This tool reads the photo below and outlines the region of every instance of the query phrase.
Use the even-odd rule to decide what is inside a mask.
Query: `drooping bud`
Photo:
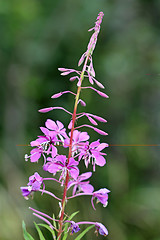
[[[90,115],[97,120],[101,122],[107,122],[107,120],[99,116],[91,114],[88,115]]]
[[[94,82],[98,85],[97,86],[103,89],[105,88],[102,83],[101,83],[95,79],[94,78]]]
[[[104,93],[100,91],[97,91],[97,93],[101,96],[105,98],[109,98],[109,96]]]
[[[94,125],[98,125],[96,121],[92,118],[90,116],[86,115],[89,121]]]
[[[77,79],[79,80],[79,77],[77,76],[73,76],[75,77],[72,77],[68,80],[73,81]]]
[[[80,66],[83,62],[85,58],[86,54],[85,52],[81,57],[78,63],[78,66]]]
[[[93,128],[94,130],[95,131],[101,135],[107,135],[109,134],[97,128]]]
[[[52,107],[47,107],[49,108],[45,108],[38,110],[39,112],[44,113],[51,111],[55,108]]]
[[[79,99],[79,104],[80,102],[81,106],[84,106],[85,108],[86,104],[82,99]]]
[[[58,97],[62,96],[62,92],[55,94],[50,97],[52,98],[60,98]]]

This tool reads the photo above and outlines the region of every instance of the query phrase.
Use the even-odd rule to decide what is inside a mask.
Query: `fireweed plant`
[[[79,67],[83,62],[83,67],[81,71],[73,69],[63,68],[58,69],[63,77],[72,73],[75,74],[69,80],[77,82],[77,94],[70,91],[58,92],[51,97],[55,99],[60,97],[64,94],[68,93],[72,94],[75,99],[73,113],[70,112],[62,107],[50,107],[39,110],[39,112],[44,113],[57,109],[63,110],[72,117],[68,127],[68,133],[62,124],[58,119],[56,122],[48,118],[45,123],[45,127],[40,127],[41,133],[43,134],[29,144],[33,147],[29,155],[25,154],[25,159],[35,163],[42,157],[43,159],[43,170],[51,174],[51,177],[47,178],[43,178],[36,172],[31,176],[29,177],[29,181],[26,187],[21,187],[22,194],[26,200],[35,192],[39,192],[43,195],[47,194],[59,201],[60,210],[58,218],[52,217],[42,212],[32,208],[30,208],[34,215],[43,221],[45,223],[38,224],[34,223],[41,240],[45,239],[41,230],[40,226],[47,229],[51,232],[53,240],[66,240],[69,234],[73,234],[80,231],[80,225],[84,224],[89,226],[74,239],[79,240],[93,227],[95,227],[95,233],[100,235],[107,236],[108,232],[106,228],[103,224],[98,222],[82,221],[76,222],[71,219],[79,212],[72,213],[69,217],[65,212],[65,208],[68,201],[76,197],[84,196],[90,196],[93,208],[95,211],[94,199],[98,202],[102,203],[103,207],[107,207],[109,190],[105,188],[95,191],[93,187],[88,180],[92,176],[92,172],[87,172],[80,174],[79,165],[84,163],[84,164],[87,169],[89,164],[93,164],[93,172],[95,172],[97,165],[102,167],[107,163],[103,155],[107,155],[101,151],[109,145],[106,143],[100,143],[99,139],[90,143],[89,140],[90,136],[87,132],[80,131],[80,129],[86,127],[92,129],[101,135],[107,135],[107,133],[97,128],[97,121],[106,123],[105,119],[99,116],[85,112],[77,113],[77,108],[80,103],[85,108],[86,104],[80,97],[81,90],[91,89],[102,97],[107,98],[109,97],[103,92],[93,87],[93,83],[103,90],[104,86],[100,82],[95,79],[95,72],[93,66],[92,55],[95,48],[103,16],[103,12],[100,12],[96,20],[94,27],[88,30],[93,32],[86,50],[81,57],[78,63]],[[62,198],[57,197],[54,193],[46,190],[45,183],[47,181],[55,181],[64,189]],[[82,117],[87,117],[91,125],[86,124],[80,125],[82,126],[77,125],[78,119]],[[24,238],[29,240],[34,238],[27,232],[24,221],[23,223],[23,230]],[[57,151],[57,147],[59,145],[68,150],[68,155],[63,155]],[[84,80],[89,80],[90,85],[83,87],[82,84]],[[68,189],[73,188],[71,196],[68,196]]]

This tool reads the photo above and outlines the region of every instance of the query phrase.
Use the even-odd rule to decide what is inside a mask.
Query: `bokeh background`
[[[61,111],[56,111],[44,114],[38,113],[38,109],[50,106],[63,106],[72,111],[73,107],[73,98],[67,95],[55,100],[50,98],[51,94],[68,89],[75,90],[75,84],[68,81],[69,77],[61,77],[57,69],[59,67],[77,68],[77,63],[81,55],[85,50],[91,34],[86,31],[93,26],[98,13],[102,10],[105,14],[93,59],[96,72],[96,78],[106,86],[106,93],[111,97],[107,100],[103,99],[90,90],[81,94],[87,103],[86,111],[102,116],[108,120],[108,124],[100,124],[99,127],[110,134],[106,137],[102,137],[101,141],[108,142],[111,146],[106,150],[107,156],[107,164],[104,168],[97,167],[96,172],[91,179],[96,191],[104,186],[111,190],[108,208],[104,208],[98,203],[96,212],[92,209],[89,198],[82,197],[69,203],[67,210],[68,214],[80,208],[80,213],[74,220],[86,220],[102,222],[109,230],[108,240],[160,240],[160,162],[159,158],[160,146],[150,146],[160,144],[160,56],[160,0],[154,0],[58,0],[0,0],[0,103],[0,202],[0,240],[22,239],[21,221],[25,220],[27,228],[37,240],[38,236],[34,228],[33,221],[39,222],[39,220],[33,217],[28,207],[32,206],[49,214],[53,212],[57,215],[59,211],[57,202],[47,197],[42,197],[36,193],[34,198],[27,201],[21,196],[20,186],[25,186],[28,181],[28,177],[37,171],[43,176],[41,166],[42,160],[37,164],[32,164],[24,161],[24,154],[29,153],[31,149],[27,144],[41,133],[39,127],[43,126],[46,118],[58,119],[67,125],[70,119]],[[101,236],[96,237],[92,230],[82,239],[105,239]],[[55,185],[47,186],[60,196],[62,191]],[[92,140],[100,138],[95,132],[89,131]],[[52,239],[49,234],[47,239]]]

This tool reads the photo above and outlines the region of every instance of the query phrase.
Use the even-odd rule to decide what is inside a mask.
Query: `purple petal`
[[[99,200],[98,201],[102,203],[104,207],[106,207],[108,203],[108,194],[110,191],[108,189],[104,188],[102,189],[101,189],[93,193],[93,197],[95,197]]]
[[[90,137],[87,132],[80,132],[79,137],[79,141],[87,141]]]
[[[57,126],[55,122],[53,120],[49,119],[47,119],[47,122],[46,120],[45,124],[48,129],[54,130],[57,130]]]
[[[46,138],[43,138],[41,137],[31,142],[30,143],[31,146],[34,147],[36,146],[37,147],[41,145],[42,143],[46,141]]]
[[[78,140],[80,133],[78,130],[74,130],[73,133],[73,138],[75,141],[79,141]],[[70,137],[71,133],[71,131],[69,134]]]
[[[104,166],[106,163],[106,161],[104,157],[100,156],[98,157],[96,157],[96,164],[99,166]]]
[[[68,126],[68,129],[71,129],[72,127],[72,120],[71,120]]]
[[[72,180],[70,181],[69,182],[67,188],[68,189],[76,184],[76,182]],[[73,195],[74,195],[74,194],[73,193]]]
[[[56,147],[52,145],[52,151],[51,155],[52,153],[52,158],[54,158],[57,154],[57,148]]]
[[[23,197],[26,197],[32,192],[28,190],[28,187],[22,187],[20,188],[22,193]]]
[[[69,160],[69,162],[67,166],[67,167],[74,166],[78,165],[79,163],[77,160],[76,162],[72,156]]]
[[[57,120],[56,122],[58,126],[58,127],[60,131],[63,127],[64,129],[64,126],[61,122]]]
[[[41,130],[46,136],[49,135],[49,130],[48,129],[44,127],[40,127]]]
[[[37,181],[42,182],[43,180],[43,179],[36,171],[33,176],[34,176]]]
[[[80,186],[83,192],[86,193],[92,193],[94,191],[94,187],[90,184],[81,184]]]
[[[97,148],[98,151],[100,151],[109,146],[107,143],[103,143],[99,144],[99,146]]]
[[[65,167],[66,161],[67,159],[65,155],[59,155],[56,157],[56,161],[61,162]]]
[[[93,142],[90,144],[90,148],[94,148],[99,146],[100,144],[99,140],[100,142],[99,138],[98,140]]]
[[[56,174],[55,173],[60,170],[61,170],[61,166],[60,166],[55,163],[52,163],[48,165],[47,170],[48,172]]]
[[[87,179],[91,177],[92,176],[92,172],[88,172],[81,174],[78,179],[80,180],[78,181],[82,181]]]
[[[31,150],[30,154],[31,152],[31,157],[30,158],[31,162],[37,162],[41,156],[41,154],[38,149],[35,149]]]
[[[76,167],[72,167],[69,171],[70,174],[73,179],[77,179],[77,178],[79,174],[79,169]]]
[[[96,222],[96,225],[95,226],[99,232],[100,235],[107,236],[108,235],[108,231],[103,224]]]

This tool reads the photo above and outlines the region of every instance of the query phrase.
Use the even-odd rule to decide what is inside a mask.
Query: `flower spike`
[[[56,106],[43,108],[38,111],[42,113],[47,113],[53,110],[62,110],[71,116],[69,121],[68,130],[63,123],[56,119],[46,119],[45,126],[40,126],[41,134],[35,140],[30,142],[31,149],[30,154],[31,155],[25,154],[25,159],[27,162],[29,158],[32,163],[38,162],[41,157],[43,158],[42,171],[45,171],[45,175],[50,175],[43,178],[36,172],[30,177],[27,186],[21,188],[22,194],[27,200],[30,195],[37,194],[37,192],[44,197],[48,194],[55,202],[57,199],[60,209],[57,219],[55,219],[46,214],[31,207],[34,216],[45,222],[41,226],[46,227],[52,234],[54,240],[68,239],[68,233],[73,234],[77,233],[81,230],[79,226],[83,224],[88,224],[92,225],[82,232],[76,239],[80,239],[87,231],[93,227],[96,229],[95,233],[104,236],[108,236],[108,231],[102,223],[96,222],[82,221],[76,222],[71,219],[79,212],[73,213],[69,216],[65,213],[67,202],[76,197],[85,196],[90,196],[92,206],[95,210],[94,202],[100,202],[105,207],[107,207],[109,190],[105,188],[95,191],[89,179],[95,171],[97,166],[102,167],[106,164],[105,154],[102,150],[109,146],[107,143],[101,143],[99,139],[90,143],[90,137],[87,131],[79,131],[80,128],[85,127],[90,128],[101,135],[109,135],[104,131],[96,127],[100,121],[106,124],[107,120],[101,117],[91,113],[83,112],[78,112],[80,105],[85,108],[86,102],[81,99],[81,90],[86,89],[91,89],[104,98],[108,98],[107,94],[93,87],[95,83],[99,88],[104,89],[104,85],[95,79],[95,71],[92,56],[95,48],[104,13],[100,11],[93,27],[87,31],[92,31],[90,39],[85,52],[83,53],[78,62],[78,66],[83,65],[81,70],[60,67],[59,69],[61,76],[69,76],[69,81],[74,83],[77,89],[76,93],[69,90],[61,91],[52,95],[51,98],[56,99],[67,93],[74,95],[74,100],[73,113],[62,107]],[[57,196],[51,191],[46,190],[46,181],[54,181],[61,189],[63,186],[63,193],[62,197]],[[90,163],[93,165],[93,170],[88,172],[80,173],[79,165],[84,164],[87,169]],[[79,119],[84,116],[87,118],[91,125],[85,124],[78,124]],[[45,239],[41,233],[38,225],[35,225],[40,236]],[[87,80],[91,86],[88,86],[83,82]]]

